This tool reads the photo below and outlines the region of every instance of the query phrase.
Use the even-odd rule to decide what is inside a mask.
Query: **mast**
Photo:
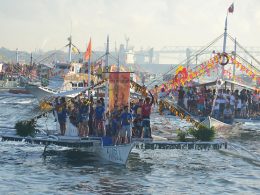
[[[18,47],[16,50],[16,64],[19,64],[19,56]]]
[[[225,23],[224,33],[223,48],[223,53],[227,52],[226,51],[226,47],[227,33],[227,25],[228,11],[226,16]],[[223,80],[224,78],[224,66],[222,66],[222,76],[221,76]]]
[[[68,61],[70,65],[71,61],[72,57],[71,58],[72,52],[71,53],[72,47],[72,37],[70,34],[70,37],[68,38],[69,44],[68,43],[69,50],[68,54],[69,52]]]
[[[109,35],[107,35],[107,40],[106,55],[105,70],[106,74],[105,72],[105,78],[107,79],[109,79],[109,68],[108,63],[109,47]],[[108,85],[109,81],[107,80],[106,84],[105,97],[105,113],[107,112],[108,102],[108,94],[109,90],[108,92],[109,88],[108,90],[109,84]]]
[[[31,67],[33,63],[33,56],[31,51],[30,62]]]

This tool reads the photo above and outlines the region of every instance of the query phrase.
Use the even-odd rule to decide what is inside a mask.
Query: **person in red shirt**
[[[152,99],[151,102],[149,97],[147,97],[145,98],[145,102],[142,106],[142,120],[143,118],[142,124],[143,128],[142,137],[145,138],[149,138],[147,137],[151,138],[151,132],[150,123],[150,119],[151,109],[154,102],[154,98],[151,92],[149,91],[150,96],[151,94]]]
[[[200,93],[197,101],[197,106],[198,112],[203,114],[204,113],[205,105],[205,99],[204,94],[201,93],[201,95]]]

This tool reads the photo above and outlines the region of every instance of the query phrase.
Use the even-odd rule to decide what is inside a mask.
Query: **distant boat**
[[[40,101],[47,97],[54,96],[61,94],[69,97],[73,97],[79,94],[86,86],[86,81],[88,76],[87,74],[82,72],[81,70],[83,69],[83,64],[77,63],[73,63],[69,64],[57,64],[55,65],[55,69],[53,71],[54,76],[51,76],[47,81],[48,85],[43,87],[42,82],[37,82],[39,83],[33,82],[29,83],[26,85],[26,89],[32,94]],[[92,79],[96,79],[93,76]]]

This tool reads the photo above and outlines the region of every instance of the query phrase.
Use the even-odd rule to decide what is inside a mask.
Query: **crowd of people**
[[[103,137],[111,137],[113,144],[117,144],[130,143],[132,138],[151,138],[150,116],[151,114],[152,106],[157,104],[166,97],[171,98],[178,104],[178,106],[195,116],[202,117],[211,116],[223,122],[231,124],[234,118],[255,118],[259,116],[260,106],[260,93],[257,91],[250,91],[245,89],[232,91],[228,89],[219,89],[219,90],[202,87],[180,87],[177,89],[166,90],[162,87],[159,92],[157,85],[152,95],[149,91],[151,98],[147,96],[145,99],[140,99],[132,100],[130,104],[121,106],[114,105],[114,109],[106,112],[104,98],[95,98],[91,97],[90,99],[80,97],[66,101],[64,97],[56,99],[53,106],[54,108],[54,115],[60,126],[60,131],[61,135],[65,135],[73,129],[74,135],[82,137],[94,136]]]
[[[260,105],[260,93],[257,91],[247,90],[245,89],[232,91],[229,89],[219,89],[217,92],[216,89],[212,89],[204,87],[199,88],[195,87],[180,87],[179,89],[167,91],[163,88],[161,90],[158,94],[158,98],[171,97],[176,101],[178,105],[193,115],[202,117],[208,116],[212,116],[217,119],[227,123],[232,123],[234,118],[255,118],[259,117]]]
[[[117,144],[130,143],[132,138],[132,137],[141,138],[151,138],[150,118],[151,110],[154,100],[153,96],[150,92],[151,98],[147,97],[144,99],[132,100],[130,104],[120,107],[116,104],[111,112],[107,111],[106,112],[104,98],[100,98],[94,99],[92,96],[90,99],[79,97],[75,99],[67,100],[64,97],[56,98],[53,104],[54,109],[53,113],[60,127],[60,131],[61,135],[65,135],[85,137],[92,136],[105,137],[107,136],[112,138],[113,144]]]

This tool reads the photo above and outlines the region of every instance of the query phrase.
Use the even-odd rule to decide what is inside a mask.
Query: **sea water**
[[[43,151],[43,146],[29,144],[22,142],[0,142],[0,194],[69,194],[168,194],[260,194],[260,166],[252,161],[238,156],[230,155],[217,151],[209,150],[205,151],[185,150],[140,150],[134,149],[130,155],[129,160],[126,166],[118,165],[102,160],[89,153],[63,148],[51,148],[47,151],[46,155],[42,155]],[[5,131],[14,126],[16,121],[29,118],[39,113],[36,100],[30,97],[16,97],[0,96],[0,127]],[[258,131],[248,131],[248,129],[238,135],[229,139],[230,142],[245,148],[256,155],[260,155],[260,136]],[[38,128],[55,128],[54,121],[50,114],[48,118],[39,119]],[[162,123],[157,118],[156,125],[163,131],[165,127],[165,119],[161,119]],[[176,123],[181,126],[185,126],[173,117],[166,120],[167,124]]]

